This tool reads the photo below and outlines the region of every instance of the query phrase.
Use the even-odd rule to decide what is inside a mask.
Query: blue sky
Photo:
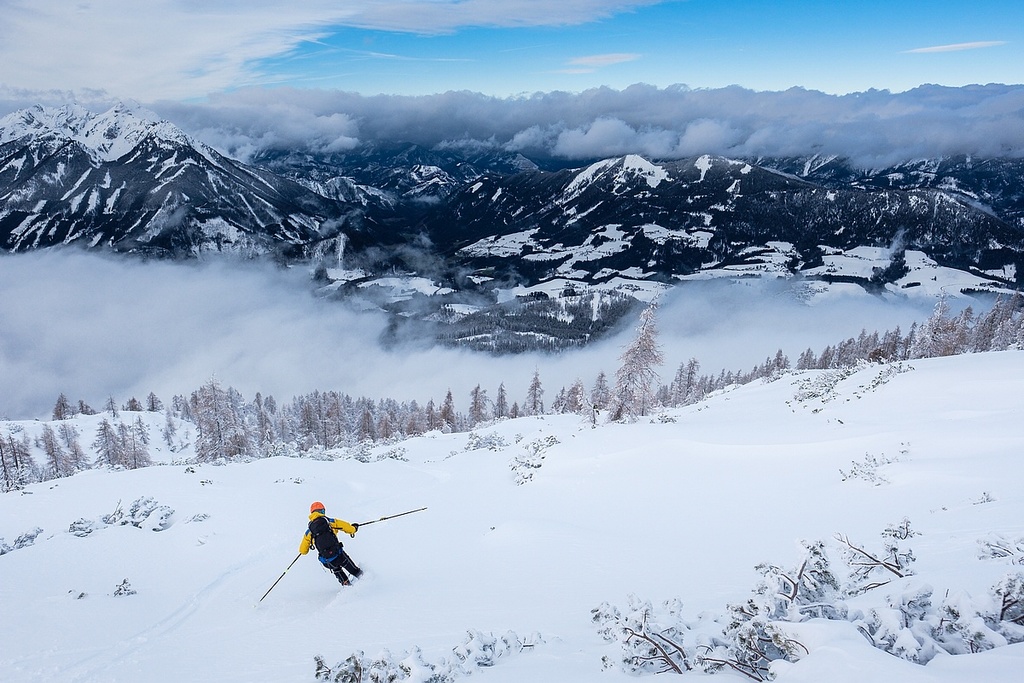
[[[245,87],[289,86],[377,94],[419,95],[464,90],[499,96],[556,91],[578,92],[600,86],[622,88],[635,83],[715,88],[736,84],[756,90],[782,90],[795,86],[836,94],[876,89],[904,91],[921,84],[1024,83],[1024,3],[1019,0],[561,0],[306,0],[302,3],[266,0],[86,0],[72,5],[63,0],[0,0],[0,94],[43,92],[102,93],[144,101],[192,100]]]
[[[865,167],[939,155],[1024,156],[1024,0],[461,0],[81,0],[0,0],[0,115],[34,103],[58,105],[73,101],[100,112],[118,99],[136,100],[215,148],[245,161],[264,148],[345,151],[370,140],[399,140],[428,146],[469,144],[533,155],[583,160],[635,152],[663,160],[709,153],[745,158],[815,153],[841,155]]]
[[[618,88],[641,82],[660,86],[721,87],[734,84],[758,90],[781,90],[796,86],[832,93],[847,93],[875,88],[903,91],[921,84],[1024,83],[1024,2],[1003,0],[971,2],[901,1],[826,2],[802,0],[679,0],[632,8],[608,17],[571,26],[467,27],[444,33],[421,33],[345,28],[259,65],[270,82],[278,80],[303,87],[328,87],[367,93],[425,94],[450,90],[468,90],[501,96],[551,90],[577,91],[602,85]]]

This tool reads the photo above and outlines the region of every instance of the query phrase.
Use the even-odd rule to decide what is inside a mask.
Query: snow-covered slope
[[[929,584],[936,603],[952,594],[984,605],[991,585],[1020,564],[1024,530],[1022,391],[1024,352],[1001,352],[841,371],[786,375],[774,382],[746,385],[644,423],[591,427],[574,416],[527,418],[495,424],[471,434],[434,434],[375,449],[369,463],[345,456],[323,461],[277,458],[222,466],[171,464],[124,472],[91,471],[0,496],[0,535],[9,549],[20,535],[42,528],[33,542],[0,556],[0,677],[5,681],[311,681],[317,654],[332,668],[357,651],[382,660],[420,662],[407,680],[425,681],[423,662],[458,673],[458,654],[483,658],[488,634],[531,645],[498,658],[492,667],[461,666],[485,682],[637,680],[620,669],[622,647],[601,637],[590,612],[606,602],[626,610],[630,594],[655,605],[679,597],[684,619],[701,624],[752,594],[761,561],[790,568],[803,558],[800,539],[822,540],[835,551],[834,533],[875,548],[883,528],[907,517],[920,535],[911,538],[916,573],[850,601],[865,611]],[[808,620],[789,628],[810,653],[775,668],[782,683],[1017,681],[1024,662],[1024,643],[975,654],[939,656],[923,667],[874,649],[849,621]],[[367,575],[351,588],[342,588],[309,557],[300,558],[263,602],[257,601],[293,560],[312,500],[325,501],[329,513],[359,523],[427,505],[427,511],[362,528],[345,546]],[[1001,558],[984,553],[980,540],[1016,540],[1019,554]],[[138,526],[105,516],[143,500]],[[727,670],[720,680],[750,680]]]

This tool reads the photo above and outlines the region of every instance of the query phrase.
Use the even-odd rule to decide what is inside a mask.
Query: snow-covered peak
[[[38,105],[12,113],[0,120],[0,144],[28,137],[73,140],[86,149],[95,160],[103,162],[117,160],[132,151],[143,139],[152,138],[193,147],[205,153],[205,148],[171,123],[160,119],[156,114],[135,103],[121,102],[99,115],[73,103],[57,108]]]
[[[638,155],[631,154],[624,157],[623,162],[623,172],[644,178],[649,186],[653,188],[658,186],[663,181],[669,179],[669,175],[665,168],[652,163],[646,159]]]
[[[577,196],[587,187],[602,177],[611,178],[615,190],[634,181],[637,177],[643,178],[650,188],[655,188],[663,181],[669,179],[669,173],[662,167],[657,165],[638,155],[630,154],[620,158],[611,158],[594,163],[578,173],[566,188],[565,195],[570,198]]]

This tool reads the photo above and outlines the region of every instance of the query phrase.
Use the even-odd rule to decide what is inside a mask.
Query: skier
[[[315,547],[318,553],[318,559],[324,566],[332,571],[342,585],[348,586],[351,582],[347,572],[355,578],[359,578],[363,572],[352,560],[345,551],[337,536],[337,531],[342,531],[354,537],[359,527],[359,523],[351,524],[343,520],[326,517],[324,504],[318,501],[311,503],[308,528],[302,539],[299,549],[300,556],[307,554],[311,547]]]

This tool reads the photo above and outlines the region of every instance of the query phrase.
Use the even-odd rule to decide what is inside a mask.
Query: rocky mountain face
[[[81,245],[164,256],[193,256],[206,251],[225,251],[244,255],[275,254],[300,256],[304,247],[347,230],[358,239],[368,231],[359,208],[327,198],[295,182],[259,168],[238,163],[197,142],[172,125],[140,109],[120,106],[98,115],[70,105],[60,109],[32,108],[0,119],[0,245],[11,252],[62,245]]]

